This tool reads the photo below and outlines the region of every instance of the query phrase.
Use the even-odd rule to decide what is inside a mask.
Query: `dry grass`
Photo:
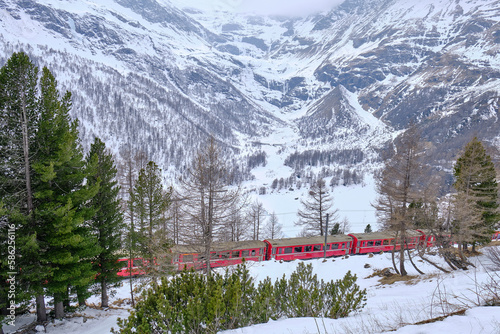
[[[462,309],[462,310],[457,311],[446,315],[429,319],[415,323],[413,324],[415,325],[419,325],[431,323],[444,320],[445,319],[448,317],[456,315],[464,315],[466,311],[466,309]]]
[[[391,268],[383,268],[385,269],[374,270],[373,274],[372,274],[366,278],[381,277],[379,280],[380,284],[392,284],[398,282],[408,282],[405,284],[416,284],[415,280],[419,278],[418,276],[414,276],[410,275],[402,276],[396,274],[391,271]]]

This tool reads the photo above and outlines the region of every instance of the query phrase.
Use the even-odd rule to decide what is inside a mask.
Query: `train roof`
[[[233,242],[217,243],[213,243],[211,251],[226,251],[246,249],[253,249],[266,247],[266,245],[263,241],[251,240],[244,241]],[[204,249],[203,245],[176,245],[171,248],[172,253],[201,253]]]
[[[315,236],[311,237],[288,238],[282,239],[266,239],[273,247],[294,246],[300,245],[319,244],[324,244],[325,240],[325,236]],[[327,238],[327,243],[344,242],[348,242],[353,240],[352,237],[345,235],[329,235]]]
[[[349,235],[351,235],[355,237],[359,240],[371,240],[386,239],[395,238],[395,232],[391,231],[387,231],[386,232],[382,232],[360,233],[349,233]],[[411,237],[417,236],[421,236],[422,235],[420,232],[412,230],[408,230],[407,235]]]

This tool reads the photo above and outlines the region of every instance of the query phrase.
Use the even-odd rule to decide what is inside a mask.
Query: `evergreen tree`
[[[138,215],[140,226],[137,240],[139,243],[142,256],[148,259],[150,263],[153,263],[155,256],[158,263],[165,257],[169,243],[167,237],[167,224],[166,212],[170,203],[171,189],[165,191],[162,185],[161,170],[153,161],[150,161],[145,168],[141,169],[136,183],[134,188],[133,199],[135,200],[134,205],[134,210]],[[154,270],[154,266],[150,266],[149,271]]]
[[[33,216],[33,170],[32,166],[38,157],[35,138],[39,120],[39,114],[37,100],[38,91],[37,87],[38,69],[24,52],[14,53],[0,71],[0,129],[0,190],[0,198],[4,204],[5,213],[4,218],[6,223],[1,230],[3,240],[7,239],[7,226],[13,224],[16,230],[16,239],[18,247],[16,251],[17,265],[21,266],[30,257],[22,252],[26,248],[36,247],[36,243],[29,239],[21,228],[27,225],[32,227],[34,223]],[[31,291],[29,281],[31,272],[18,280],[23,287],[24,292]],[[46,321],[45,309],[40,308],[37,303],[38,321]],[[36,277],[42,278],[48,274],[39,270],[32,273]],[[22,302],[21,298],[24,294],[16,294],[17,302]],[[0,302],[7,299],[0,291]],[[7,281],[2,279],[2,287]],[[38,255],[38,250],[34,253]]]
[[[90,168],[85,163],[77,132],[78,122],[69,120],[69,112],[71,105],[71,95],[68,91],[60,100],[55,79],[48,69],[44,68],[41,83],[41,94],[40,101],[41,119],[37,136],[37,140],[40,157],[33,167],[37,181],[35,195],[37,202],[35,213],[35,226],[27,227],[27,232],[37,244],[31,251],[39,250],[39,258],[33,258],[32,266],[36,268],[41,264],[50,275],[45,286],[54,296],[56,317],[63,317],[62,301],[67,299],[68,289],[72,288],[78,293],[80,303],[84,302],[87,287],[92,283],[96,272],[92,270],[91,260],[98,252],[95,236],[91,233],[89,222],[94,213],[88,202],[97,192],[99,185],[84,184]]]
[[[108,307],[108,288],[119,281],[117,274],[119,267],[118,261],[119,256],[118,252],[121,248],[121,233],[123,226],[123,219],[118,194],[120,190],[116,180],[117,171],[112,154],[106,148],[104,143],[98,138],[95,139],[86,158],[87,165],[93,167],[87,181],[91,185],[99,184],[99,190],[95,196],[90,200],[90,206],[94,208],[95,212],[91,222],[91,228],[93,233],[97,238],[99,249],[99,253],[93,262],[94,270],[99,273],[95,280],[100,283],[101,301],[101,307]]]
[[[455,199],[457,205],[455,205],[457,216],[455,224],[455,233],[459,233],[464,236],[460,243],[471,243],[473,246],[473,251],[476,244],[481,244],[488,243],[494,230],[494,224],[499,221],[500,215],[498,209],[498,187],[495,168],[490,156],[486,154],[485,149],[480,141],[476,137],[465,146],[463,154],[458,159],[454,167],[454,175],[456,179],[454,185],[457,192]],[[465,207],[469,213],[463,212]]]
[[[47,291],[56,297],[56,315],[62,316],[62,301],[67,298],[69,289],[73,288],[80,296],[93,279],[90,260],[94,253],[94,239],[87,224],[92,211],[86,204],[98,187],[83,186],[87,176],[77,132],[77,121],[70,123],[71,96],[69,92],[60,98],[55,79],[48,69],[44,68],[40,82],[40,96],[37,90],[38,71],[25,53],[15,53],[0,71],[0,124],[6,128],[0,134],[0,194],[7,210],[7,220],[16,226],[19,266],[24,269],[20,281],[25,290],[36,295],[37,321],[46,321],[44,296]]]
[[[364,230],[364,233],[371,233],[372,231],[371,225],[369,224],[367,224]]]
[[[35,142],[36,129],[38,125],[39,116],[37,108],[37,83],[38,69],[24,52],[14,54],[0,70],[0,129],[0,186],[0,193],[7,209],[17,207],[24,215],[29,215],[33,209],[32,172],[32,160]]]
[[[340,223],[334,223],[333,227],[332,228],[329,232],[330,235],[333,235],[342,234],[342,232],[341,228]]]

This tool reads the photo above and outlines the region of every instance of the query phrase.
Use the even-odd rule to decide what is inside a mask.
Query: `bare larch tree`
[[[332,211],[333,203],[333,197],[329,194],[328,189],[323,179],[318,179],[311,187],[308,193],[308,198],[305,200],[301,199],[302,208],[298,212],[299,220],[294,224],[304,226],[303,235],[318,235],[323,236],[325,232],[326,214],[330,213],[330,221],[333,221],[337,219],[336,217],[338,210],[336,209]]]
[[[240,197],[240,187],[230,187],[231,177],[220,149],[217,145],[215,140],[212,136],[207,144],[199,150],[194,158],[190,169],[188,178],[181,180],[179,194],[182,205],[183,216],[191,223],[193,246],[199,247],[207,274],[210,274],[210,253],[212,249],[212,245],[219,229],[221,229],[232,215],[234,210],[239,211],[242,206],[238,205]]]

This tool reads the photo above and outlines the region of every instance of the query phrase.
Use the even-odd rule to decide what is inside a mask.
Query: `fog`
[[[240,4],[237,8],[238,11],[246,13],[253,13],[263,15],[303,16],[306,16],[317,12],[328,11],[341,4],[344,0],[239,0]]]
[[[181,8],[186,7],[196,8],[203,11],[232,11],[242,13],[262,15],[295,16],[305,16],[319,12],[331,10],[343,2],[345,0],[163,0],[163,2],[172,2]]]

